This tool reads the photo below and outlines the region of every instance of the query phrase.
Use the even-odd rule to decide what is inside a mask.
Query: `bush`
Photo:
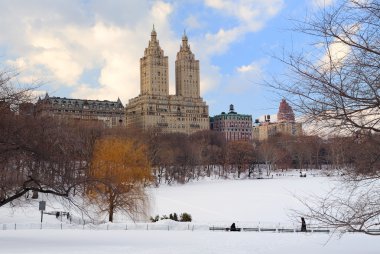
[[[192,218],[190,214],[186,213],[182,213],[180,216],[180,221],[183,222],[191,222],[192,220]]]
[[[187,222],[191,222],[192,220],[192,218],[190,214],[186,213],[180,214],[180,219],[178,219],[178,215],[175,213],[171,214],[169,214],[169,218],[167,215],[163,215],[162,214],[161,219],[159,215],[157,215],[153,218],[151,215],[150,220],[152,222],[157,222],[159,220],[170,219],[176,221]]]
[[[152,222],[157,222],[159,219],[159,215],[157,215],[153,218],[151,215],[150,220]]]

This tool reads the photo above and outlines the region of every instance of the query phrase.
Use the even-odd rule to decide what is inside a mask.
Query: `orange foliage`
[[[107,211],[110,216],[110,221],[113,221],[113,213],[118,210],[134,213],[138,211],[138,202],[143,203],[145,195],[144,188],[148,183],[152,181],[152,177],[150,165],[148,158],[146,146],[133,140],[119,137],[107,137],[96,141],[90,170],[90,174],[96,184],[89,186],[89,191],[88,196],[93,204],[97,204],[101,211]]]
[[[147,155],[147,151],[146,146],[137,143],[131,140],[118,138],[105,138],[99,140],[95,143],[95,147],[93,155],[91,170],[91,174],[94,178],[106,181],[111,181],[115,184],[138,183],[144,182],[151,179],[151,174],[149,161]]]

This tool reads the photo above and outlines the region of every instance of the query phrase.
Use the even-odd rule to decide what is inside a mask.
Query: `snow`
[[[204,254],[219,253],[231,253],[238,254],[242,253],[269,254],[287,253],[296,254],[306,253],[311,254],[329,253],[362,254],[378,253],[380,242],[377,238],[358,234],[349,234],[340,239],[333,238],[328,242],[330,236],[323,234],[280,233],[227,232],[193,231],[112,231],[71,230],[22,230],[18,231],[0,231],[0,252],[9,254],[18,253],[41,254],[56,254],[109,253],[116,254],[120,253],[148,254],[152,253],[157,254],[189,254],[200,253]]]
[[[166,214],[187,212],[191,214],[194,222],[242,222],[269,223],[273,224],[284,223],[292,223],[293,218],[289,218],[291,209],[302,209],[301,203],[294,197],[300,197],[315,194],[322,194],[327,192],[335,183],[333,178],[309,176],[305,178],[300,178],[298,173],[291,176],[269,179],[222,180],[196,182],[183,185],[169,186],[162,186],[152,191],[155,198],[152,215],[159,214]]]
[[[185,212],[190,213],[194,220],[190,223],[178,223],[170,220],[166,220],[148,224],[144,222],[135,224],[119,215],[117,223],[109,223],[96,226],[70,224],[64,218],[62,223],[52,215],[44,215],[43,229],[41,231],[40,216],[37,202],[28,207],[13,209],[6,207],[0,207],[0,253],[52,253],[56,254],[103,253],[207,253],[306,253],[378,253],[380,242],[377,237],[354,233],[343,234],[342,238],[324,233],[284,233],[262,232],[221,232],[208,230],[208,226],[229,226],[233,221],[239,226],[299,227],[297,219],[291,216],[290,209],[302,209],[301,203],[295,198],[316,194],[323,195],[337,183],[333,178],[318,176],[313,177],[309,172],[307,178],[301,178],[296,172],[281,176],[276,176],[272,179],[236,179],[232,180],[208,179],[182,185],[164,186],[150,189],[152,199],[151,216],[175,213],[179,214]],[[52,199],[47,200],[47,211],[68,211],[69,207],[63,207]]]

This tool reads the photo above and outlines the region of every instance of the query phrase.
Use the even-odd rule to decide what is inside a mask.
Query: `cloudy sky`
[[[266,114],[276,114],[281,96],[262,85],[263,81],[285,72],[284,67],[272,57],[292,48],[302,49],[307,47],[308,38],[291,31],[295,19],[301,20],[315,11],[322,5],[329,5],[334,0],[129,0],[0,0],[0,62],[3,69],[17,69],[20,73],[19,82],[24,83],[39,82],[43,84],[39,89],[53,96],[107,100],[116,100],[119,96],[124,104],[139,94],[139,60],[149,40],[153,23],[155,26],[161,46],[169,59],[170,93],[174,95],[174,61],[185,28],[192,49],[201,66],[201,95],[208,103],[211,116],[228,110],[229,104],[233,104],[239,113],[252,114],[254,118]]]

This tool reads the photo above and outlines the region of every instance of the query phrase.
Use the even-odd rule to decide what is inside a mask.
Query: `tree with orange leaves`
[[[117,137],[107,137],[98,140],[95,144],[92,161],[90,169],[90,174],[93,179],[93,183],[89,188],[87,193],[90,202],[95,205],[102,212],[107,212],[109,216],[109,222],[113,221],[115,212],[122,212],[126,213],[132,218],[139,215],[144,214],[147,207],[147,195],[144,188],[151,182],[152,178],[150,164],[148,158],[146,146],[139,143],[134,140]]]

